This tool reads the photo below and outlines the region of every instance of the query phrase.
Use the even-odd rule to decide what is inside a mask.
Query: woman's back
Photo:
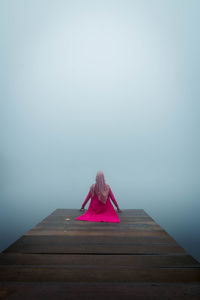
[[[122,212],[119,208],[118,204],[109,185],[105,183],[103,172],[98,172],[96,176],[96,183],[91,185],[89,192],[82,205],[81,210],[83,210],[85,206],[91,197],[91,201],[88,208],[87,212],[81,216],[75,219],[80,220],[88,221],[101,222],[110,222],[119,223],[120,221],[118,216],[110,200],[110,197],[119,212]]]

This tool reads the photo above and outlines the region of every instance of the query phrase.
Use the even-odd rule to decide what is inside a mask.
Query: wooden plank
[[[100,235],[101,236],[96,235],[91,238],[90,236],[82,235],[77,236],[69,235],[66,233],[61,236],[55,235],[50,235],[52,236],[46,235],[39,236],[31,235],[26,235],[21,238],[20,239],[16,244],[21,242],[26,243],[35,243],[37,240],[37,243],[46,243],[50,242],[55,243],[59,243],[59,240],[62,244],[64,242],[70,244],[70,243],[83,244],[87,245],[103,243],[106,244],[115,244],[113,245],[120,244],[122,245],[127,244],[155,244],[176,245],[177,247],[177,243],[174,240],[164,236],[151,237],[151,236],[147,237],[139,236],[110,236],[104,235],[106,236]]]
[[[44,219],[22,237],[11,245],[0,254],[0,298],[13,299],[62,299],[66,299],[66,294],[69,299],[98,299],[108,297],[119,299],[162,299],[188,299],[197,299],[199,294],[200,278],[200,264],[191,256],[158,224],[142,209],[132,210],[125,210],[119,215],[121,223],[117,224],[79,221],[75,218],[81,214],[80,210],[57,209],[49,216]]]
[[[130,219],[122,219],[120,215],[120,223],[116,223],[114,224],[106,222],[101,222],[102,224],[97,223],[93,222],[93,226],[97,226],[96,227],[103,225],[101,226],[105,226],[116,227],[116,226],[121,227],[121,225],[134,224],[140,223],[147,224],[154,224],[158,226],[158,225],[156,222],[149,218],[145,217],[146,218],[140,217],[134,217]],[[76,220],[75,216],[73,219],[71,216],[63,216],[61,217],[53,216],[41,222],[37,225],[37,227],[41,226],[45,226],[45,224],[61,223],[65,222],[67,225],[67,223],[71,223],[77,226],[83,225],[88,226],[89,226],[88,222],[86,221]],[[78,213],[76,217],[80,216],[78,215]]]
[[[109,228],[109,231],[112,232],[150,232],[160,232],[160,234],[165,235],[162,230],[158,227],[148,226],[149,227],[141,226],[142,225],[138,226],[126,227],[125,226],[120,228],[120,230],[117,230],[117,228]],[[84,227],[71,226],[67,225],[65,227],[64,223],[62,226],[46,226],[45,230],[61,230],[66,229],[69,231],[78,231],[76,230],[84,231],[87,229]],[[90,230],[93,231],[99,231],[103,232],[102,228],[98,228],[91,227]],[[35,230],[34,229],[31,233],[35,232]],[[42,230],[41,228],[40,230]],[[30,232],[29,233],[30,235]]]
[[[119,254],[130,254],[134,255],[141,254],[148,254],[146,255],[155,254],[159,255],[167,253],[171,255],[174,254],[185,254],[185,251],[178,247],[174,246],[160,246],[148,245],[150,246],[140,245],[126,246],[124,247],[119,245],[111,247],[107,245],[107,246],[102,245],[96,246],[95,245],[90,247],[86,246],[73,245],[69,246],[65,246],[63,245],[59,247],[56,245],[49,245],[48,247],[43,245],[34,245],[30,246],[26,244],[23,248],[13,247],[9,249],[6,253],[13,253],[11,252],[20,253],[41,253],[48,254],[52,253],[57,254],[65,253],[66,254],[70,253],[82,254],[80,253],[93,254],[114,254],[112,253]]]
[[[198,262],[194,258],[189,255],[125,255],[112,255],[101,255],[97,254],[92,255],[84,254],[45,254],[35,254],[13,253],[6,253],[8,254],[0,253],[0,265],[64,265],[116,265],[122,266],[145,267],[185,267],[199,267]]]
[[[62,230],[63,228],[65,229],[78,231],[76,230],[84,230],[89,229],[93,231],[105,231],[105,228],[102,229],[102,227],[93,227],[77,226],[66,224],[52,224],[50,225],[41,227],[31,231],[34,232],[37,230],[43,230],[41,229],[51,230]],[[132,231],[136,232],[141,231],[139,232],[144,231],[144,232],[153,231],[151,232],[157,231],[161,232],[163,235],[163,232],[161,228],[157,226],[147,225],[149,226],[140,224],[139,225],[127,226],[121,226],[120,229],[109,227],[109,228],[107,227],[108,230],[113,232]]]
[[[82,239],[80,238],[75,240],[74,237],[65,236],[23,236],[7,249],[3,253],[13,252],[18,253],[106,253],[104,254],[113,253],[126,253],[137,254],[142,253],[148,254],[179,253],[185,253],[184,249],[175,243],[149,243],[145,242],[137,244],[134,238],[128,237],[117,237],[119,238],[102,237],[90,239]]]
[[[76,229],[70,230],[67,228],[63,228],[63,230],[45,230],[30,232],[27,233],[23,236],[41,236],[56,235],[69,236],[77,236],[77,238],[81,236],[96,236],[123,237],[128,236],[137,238],[142,237],[148,239],[149,238],[162,239],[160,238],[167,239],[173,239],[168,234],[164,233],[161,231],[130,231],[132,230],[126,231],[112,231],[104,230],[106,231],[98,230],[100,231],[95,230],[91,230],[81,229],[80,230]]]
[[[74,282],[128,282],[134,281],[135,282],[171,282],[194,283],[200,281],[200,268],[173,268],[164,267],[166,268],[138,268],[127,266],[118,266],[110,265],[108,266],[104,265],[93,266],[83,265],[73,265],[59,266],[55,265],[43,266],[31,266],[33,265],[25,266],[11,265],[1,266],[0,275],[0,281],[4,282],[16,280],[20,282]]]
[[[183,300],[199,299],[200,290],[200,286],[196,284],[164,283],[92,283],[88,283],[83,282],[79,283],[45,283],[41,284],[37,283],[20,283],[4,284],[0,285],[0,299],[31,300],[39,299],[44,300],[56,300],[54,299],[64,300],[68,299],[73,300],[101,300],[105,298],[112,299],[119,300],[123,299],[130,300],[136,299],[161,300],[178,299]]]
[[[73,220],[63,219],[63,220],[56,221],[52,221],[48,220],[48,222],[46,221],[40,224],[39,226],[35,227],[35,229],[45,228],[47,227],[48,228],[52,226],[60,226],[64,224],[66,226],[68,226],[74,228],[79,228],[83,227],[88,228],[88,227],[97,228],[106,228],[115,229],[119,228],[122,229],[127,227],[130,228],[152,228],[152,229],[156,228],[161,229],[161,227],[159,225],[152,221],[150,222],[144,222],[146,221],[140,222],[128,222],[125,224],[121,224],[117,223],[116,225],[111,224],[107,224],[103,222],[103,225],[98,224],[87,224],[86,221],[77,221],[77,222]]]

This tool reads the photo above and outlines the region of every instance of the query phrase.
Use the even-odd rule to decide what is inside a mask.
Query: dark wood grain
[[[151,300],[170,299],[190,300],[199,299],[200,291],[200,287],[198,284],[168,283],[133,283],[135,282],[127,283],[88,283],[84,282],[64,283],[30,283],[27,282],[23,283],[17,283],[13,282],[8,284],[0,284],[0,299],[35,300],[37,299],[42,300],[78,300],[94,300],[111,299],[120,300],[124,299],[128,300],[139,299]]]
[[[187,267],[199,267],[197,261],[191,256],[186,254],[180,255],[181,254],[171,255],[167,254],[161,255],[129,255],[125,254],[115,255],[106,255],[92,254],[94,255],[86,254],[45,254],[35,254],[13,253],[0,253],[0,266],[7,265],[63,265],[117,265],[122,266],[145,267],[182,267],[186,268]]]
[[[198,299],[200,288],[200,264],[188,253],[158,224],[142,209],[125,210],[119,215],[121,223],[98,223],[75,220],[82,213],[78,210],[57,209],[12,244],[0,254],[0,299],[101,299],[107,297],[118,299]]]

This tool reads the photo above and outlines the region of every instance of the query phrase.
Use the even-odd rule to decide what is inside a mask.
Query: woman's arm
[[[121,211],[119,208],[118,204],[116,200],[110,187],[109,188],[109,195],[112,201],[116,207],[118,211]]]
[[[85,206],[89,200],[91,196],[91,193],[90,190],[82,205],[81,209],[84,209]]]

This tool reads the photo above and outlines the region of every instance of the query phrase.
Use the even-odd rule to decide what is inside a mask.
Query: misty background
[[[200,144],[199,135],[200,55],[200,2],[196,0],[145,0],[120,0],[83,1],[73,0],[0,0],[0,62],[1,134],[0,157],[1,189],[0,210],[0,252],[57,208],[80,208],[98,171],[102,170],[121,209],[143,209],[177,241],[188,252],[200,261],[200,220],[199,216],[200,206],[199,164]]]

